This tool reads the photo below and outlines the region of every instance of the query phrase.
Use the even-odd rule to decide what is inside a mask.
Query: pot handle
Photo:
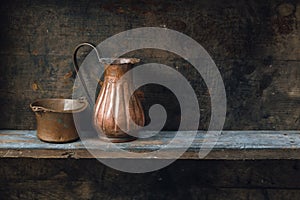
[[[87,87],[83,79],[83,78],[79,72],[79,68],[77,60],[77,53],[79,49],[83,46],[87,46],[91,47],[95,50],[97,57],[100,63],[101,61],[98,50],[97,50],[96,46],[91,43],[85,42],[76,46],[73,53],[73,66],[75,70],[75,71],[79,78],[87,95],[88,99],[90,105],[93,105],[94,102],[90,96],[88,92]]]

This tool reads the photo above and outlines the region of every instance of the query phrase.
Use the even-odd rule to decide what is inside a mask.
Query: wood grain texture
[[[252,161],[225,161],[183,160],[177,161],[168,167],[158,171],[142,174],[131,174],[117,171],[107,167],[94,159],[24,159],[2,158],[0,161],[0,191],[1,199],[206,199],[210,200],[215,199],[224,199],[259,200],[278,199],[290,200],[299,199],[300,186],[298,181],[300,176],[299,161],[286,160]]]
[[[72,52],[74,47],[81,42],[88,41],[96,44],[113,35],[129,29],[148,26],[165,27],[179,31],[189,36],[201,44],[205,48],[215,61],[222,75],[227,93],[228,105],[227,119],[224,128],[234,130],[263,129],[280,130],[284,129],[295,130],[300,128],[299,111],[300,82],[299,75],[300,57],[299,30],[300,13],[299,0],[284,2],[278,0],[260,1],[221,1],[217,3],[208,0],[198,1],[178,1],[174,2],[170,0],[162,2],[136,1],[89,1],[85,0],[76,2],[70,0],[61,2],[43,0],[25,1],[13,0],[0,5],[0,45],[4,48],[0,48],[0,110],[4,112],[0,116],[0,129],[35,129],[35,118],[28,106],[34,99],[42,98],[59,97],[66,98],[71,96],[73,87],[72,66]],[[188,79],[195,90],[201,109],[201,116],[199,129],[206,129],[208,125],[210,116],[210,101],[206,86],[201,77],[189,64],[173,54],[156,50],[133,51],[131,54],[142,59],[144,63],[155,62],[169,65],[180,72]],[[143,88],[144,95],[143,104],[146,114],[153,103],[160,103],[166,107],[168,114],[168,118],[164,130],[177,130],[180,117],[179,106],[176,102],[176,98],[162,87],[147,86]]]
[[[96,138],[87,139],[83,142],[89,145],[90,150],[92,150],[93,156],[80,141],[64,144],[54,144],[42,142],[36,138],[36,131],[30,131],[2,130],[0,133],[0,157],[5,158],[20,158],[24,157],[39,158],[99,158],[112,159],[110,158],[119,159],[176,159],[176,153],[184,148],[183,144],[187,143],[187,137],[191,137],[190,132],[180,132],[183,134],[175,139],[175,145],[160,154],[144,155],[144,152],[156,151],[169,144],[176,134],[176,132],[163,132],[151,138],[137,140],[132,142],[116,144],[116,147],[126,151],[134,152],[135,154],[125,155],[113,148],[111,143],[104,142]],[[211,152],[204,158],[199,158],[198,153],[203,144],[213,146],[214,143],[209,141],[204,142],[205,137],[204,132],[199,132],[190,147],[181,157],[181,159],[212,159],[229,160],[262,159],[300,159],[300,131],[223,131]],[[213,137],[209,138],[212,142]]]

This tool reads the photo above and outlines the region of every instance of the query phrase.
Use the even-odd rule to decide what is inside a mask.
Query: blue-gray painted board
[[[277,159],[296,159],[300,158],[300,131],[223,131],[208,158],[215,159],[260,159],[264,158]],[[74,157],[78,158],[93,157],[87,152],[85,147],[80,140],[75,142],[62,144],[45,143],[39,140],[36,136],[36,131],[20,130],[0,130],[0,157],[35,157],[39,158],[58,157]],[[142,155],[139,156],[138,152],[148,152],[160,149],[171,141],[175,135],[178,136],[173,147],[168,149],[170,156],[166,155],[162,158],[173,158],[175,152],[183,148],[183,145],[187,140],[191,132],[190,131],[180,132],[179,136],[174,132],[162,132],[152,138],[140,139],[132,142],[115,144],[120,149],[138,153],[133,158],[141,158]],[[115,151],[112,147],[113,144],[95,139],[90,139],[90,142],[95,143],[97,148],[102,149],[100,155],[107,158],[123,157],[120,153]],[[194,141],[185,154],[185,159],[198,159],[197,154],[204,140],[205,132],[199,131]],[[206,144],[214,144],[206,142]]]

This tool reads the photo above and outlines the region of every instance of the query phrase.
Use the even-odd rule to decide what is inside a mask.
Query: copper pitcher
[[[115,59],[111,62],[112,58],[100,58],[97,48],[92,43],[82,43],[77,46],[74,51],[73,58],[74,68],[86,92],[91,105],[93,101],[88,94],[86,85],[79,72],[76,55],[79,48],[86,45],[92,47],[96,52],[99,62],[103,63],[105,67],[104,70],[104,80],[99,93],[94,107],[93,120],[93,124],[98,134],[101,139],[110,141],[115,143],[120,142],[125,142],[134,140],[136,138],[128,134],[132,131],[136,131],[138,127],[144,126],[145,120],[144,114],[141,103],[136,95],[132,91],[132,76],[130,72],[132,65],[139,62],[139,59],[133,58],[119,58]],[[125,81],[119,82],[118,81],[127,71],[129,75]]]

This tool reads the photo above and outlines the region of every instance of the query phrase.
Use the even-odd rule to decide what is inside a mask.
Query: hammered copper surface
[[[91,46],[95,51],[99,62],[105,64],[104,81],[95,104],[93,118],[93,124],[98,134],[101,139],[113,142],[124,142],[133,140],[137,138],[128,135],[127,133],[132,133],[133,131],[137,131],[139,126],[144,126],[145,121],[143,109],[139,100],[135,94],[132,95],[132,76],[130,70],[133,64],[137,63],[141,60],[134,58],[100,58],[99,54],[95,45],[88,43],[82,43],[75,48],[73,56],[74,67],[81,82],[83,87],[86,91],[88,99],[92,106],[93,101],[88,94],[87,86],[84,81],[83,78],[79,72],[79,68],[76,56],[78,49],[83,46]],[[117,81],[128,71],[129,75],[124,81]],[[135,123],[130,123],[130,119],[134,122]],[[122,131],[120,127],[124,128]]]
[[[42,99],[36,101],[30,105],[31,109],[35,112],[37,123],[37,136],[40,140],[48,142],[62,143],[67,142],[74,141],[78,139],[78,135],[74,124],[73,117],[73,113],[82,112],[87,106],[87,102],[82,100],[62,99]]]
[[[94,124],[98,132],[103,133],[113,142],[121,142],[136,139],[125,133],[130,133],[130,131],[135,130],[140,126],[143,126],[145,121],[144,117],[144,113],[140,101],[134,93],[131,97],[130,95],[132,92],[132,79],[131,75],[127,80],[120,83],[117,82],[121,76],[131,69],[131,64],[114,64],[106,66],[104,76],[104,81],[100,92],[95,105],[94,116]],[[121,130],[118,125],[122,127],[126,127],[126,130]],[[136,123],[130,123],[129,118],[130,118]]]

